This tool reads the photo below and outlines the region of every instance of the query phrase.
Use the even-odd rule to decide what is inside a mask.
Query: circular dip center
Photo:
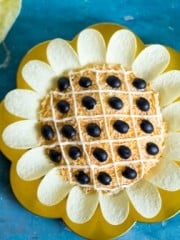
[[[59,166],[59,174],[63,176],[65,180],[73,184],[78,184],[86,191],[97,191],[116,192],[121,189],[129,186],[133,183],[143,178],[148,171],[157,164],[163,149],[164,135],[164,125],[161,117],[158,96],[143,79],[136,77],[133,72],[124,68],[120,65],[110,65],[105,64],[89,66],[78,70],[73,70],[60,77],[57,82],[57,88],[52,90],[42,101],[40,114],[42,139],[41,143],[46,146],[46,151],[50,159]]]

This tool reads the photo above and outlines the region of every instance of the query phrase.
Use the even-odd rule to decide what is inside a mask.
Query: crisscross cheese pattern
[[[158,95],[152,91],[149,87],[145,90],[137,90],[132,85],[132,81],[135,77],[131,70],[127,70],[121,65],[108,65],[96,65],[82,69],[68,72],[68,76],[70,81],[70,86],[67,92],[60,92],[56,89],[50,92],[49,97],[47,97],[45,107],[48,103],[47,99],[49,98],[50,111],[46,114],[41,112],[41,122],[44,123],[48,122],[52,125],[56,133],[56,138],[49,144],[43,144],[47,149],[58,147],[63,155],[64,162],[59,164],[59,169],[64,171],[64,176],[67,181],[73,184],[78,184],[74,176],[77,171],[83,170],[90,176],[91,182],[85,185],[80,185],[84,188],[91,189],[99,191],[114,192],[126,187],[141,179],[158,161],[161,151],[158,156],[149,157],[145,150],[145,142],[154,142],[158,144],[160,150],[162,149],[164,136],[164,130],[159,106]],[[128,120],[130,124],[130,128],[131,134],[127,136],[127,134],[121,134],[112,128],[112,121],[119,120]],[[59,116],[56,107],[56,101],[66,98],[70,103],[72,110],[70,114],[65,116]],[[104,163],[99,163],[93,156],[92,150],[96,146],[103,146],[108,153],[109,160]],[[73,145],[81,147],[83,154],[83,161],[71,161],[67,154],[67,148]],[[85,126],[89,123],[95,123],[100,124],[103,134],[98,139],[88,136]],[[61,134],[61,127],[70,122],[76,129],[77,133],[77,137],[71,140],[65,139]],[[117,154],[117,147],[121,145],[127,145],[128,143],[133,153],[136,152],[132,158],[125,160],[120,158]],[[140,130],[138,122],[142,119],[147,119],[153,122],[156,129],[152,134],[145,134]],[[135,100],[142,96],[148,98],[150,102],[151,108],[149,112],[141,112],[135,105]],[[81,104],[82,97],[92,95],[96,97],[97,105],[94,110],[86,110]],[[111,96],[117,96],[123,100],[124,104],[122,110],[112,110],[106,100]],[[113,89],[105,82],[108,75],[116,75],[121,79],[122,83],[121,87],[117,89]],[[106,171],[112,178],[112,183],[109,185],[104,185],[98,182],[97,176],[100,171]],[[133,180],[126,179],[122,176],[122,172],[126,165],[136,170],[137,174],[137,178]],[[81,76],[90,77],[93,81],[92,86],[85,90],[79,86],[78,81]]]

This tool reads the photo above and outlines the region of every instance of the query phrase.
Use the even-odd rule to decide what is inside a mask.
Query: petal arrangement
[[[180,141],[180,104],[177,100],[180,96],[180,70],[167,69],[172,60],[172,55],[166,47],[156,44],[144,47],[136,36],[129,30],[119,27],[107,35],[97,27],[92,27],[82,31],[72,43],[59,39],[49,41],[44,48],[46,58],[26,60],[20,69],[20,75],[25,87],[13,90],[7,94],[3,102],[5,111],[9,114],[15,116],[18,120],[7,124],[3,130],[1,139],[5,147],[22,152],[15,162],[15,174],[23,181],[28,184],[38,181],[36,192],[37,200],[44,206],[55,206],[64,200],[67,218],[72,222],[83,225],[96,215],[99,207],[104,220],[110,225],[119,227],[130,217],[132,208],[145,219],[154,219],[163,208],[161,191],[175,192],[179,191],[180,181],[180,169],[175,161],[179,161],[180,155],[179,145]],[[117,155],[124,161],[116,164],[117,157],[114,153],[114,140],[109,129],[110,124],[107,119],[119,112],[124,117],[115,121],[112,126],[118,143],[119,139],[129,133],[132,127],[136,128],[137,121],[133,117],[132,126],[126,119],[130,116],[139,115],[144,118],[140,125],[143,135],[142,140],[137,140],[137,129],[136,134],[135,143],[140,144],[140,148],[146,148],[147,153],[138,160],[133,158],[133,149],[127,144],[118,146]],[[138,92],[135,105],[136,111],[131,109],[127,114],[124,106],[130,103],[120,94],[137,94],[134,89]],[[148,121],[148,110],[153,104],[155,100],[159,122]],[[145,166],[144,162],[152,161],[154,165],[147,167],[148,171],[140,170],[141,177],[132,160],[137,160],[138,168]],[[152,137],[157,124],[161,124],[161,135],[153,144]],[[95,158],[103,170],[96,172],[96,166],[91,167],[91,158]],[[109,158],[113,158],[109,164],[115,168],[115,172],[108,172],[104,167]],[[88,141],[97,145],[94,151],[89,149]],[[146,100],[146,91],[153,93],[153,98]],[[107,188],[113,183],[117,190],[112,192]],[[104,127],[107,131],[107,137],[101,138]],[[113,182],[115,177],[119,182],[119,189]],[[124,165],[129,161],[129,165],[125,169],[117,164]],[[130,87],[132,73],[136,77]],[[104,126],[100,124],[102,115],[105,120]],[[106,75],[106,85],[101,81],[100,74],[103,80]],[[108,102],[105,106],[106,99],[104,94],[108,94]],[[111,29],[113,25],[106,24],[106,28]],[[2,147],[2,151],[7,155],[7,149]],[[109,150],[102,145],[109,143]],[[123,177],[117,179],[120,170]],[[125,80],[115,74],[122,74]],[[159,101],[155,96],[157,92],[159,96]],[[133,101],[130,95],[130,101],[133,107]],[[83,115],[79,112],[83,106]],[[105,109],[99,110],[102,104]],[[115,92],[121,87],[121,92]],[[86,165],[90,166],[87,172]],[[95,84],[93,80],[99,79]],[[85,166],[84,159],[88,162]],[[151,158],[146,156],[148,152]],[[96,110],[99,114],[94,114]],[[152,111],[153,116],[157,117]]]
[[[1,6],[0,19],[1,17],[0,28],[0,43],[3,42],[12,26],[14,23],[16,19],[19,14],[21,7],[21,0],[14,0],[13,3],[11,3],[7,1],[1,1],[0,6]]]

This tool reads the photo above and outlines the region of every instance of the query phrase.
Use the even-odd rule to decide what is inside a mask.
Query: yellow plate
[[[70,229],[82,236],[89,239],[112,239],[126,232],[134,225],[136,221],[145,222],[157,222],[162,221],[171,217],[178,212],[180,204],[180,191],[174,192],[170,192],[159,189],[162,199],[162,208],[159,214],[155,217],[151,219],[146,219],[139,215],[131,204],[130,207],[130,214],[124,223],[116,226],[111,225],[104,220],[99,207],[91,220],[84,224],[76,224],[70,221],[66,214],[65,207],[66,199],[57,205],[49,207],[41,204],[38,200],[36,194],[37,188],[41,179],[28,182],[19,178],[16,172],[16,165],[19,158],[25,151],[12,149],[6,146],[0,137],[0,143],[1,149],[5,156],[12,162],[10,178],[13,191],[18,201],[26,208],[30,211],[41,216],[52,218],[62,218]],[[47,62],[46,53],[47,41],[36,46],[28,52],[22,61],[18,70],[17,77],[17,87],[20,88],[31,89],[23,79],[21,72],[24,65],[31,59],[38,59]],[[102,32],[101,33],[107,43],[112,34],[117,30],[124,28],[125,27],[113,24],[99,24],[90,27]],[[6,126],[11,123],[21,119],[7,112],[2,102],[0,109],[1,114],[0,125],[0,129],[1,133]],[[180,61],[180,54],[168,47],[171,57],[171,62],[167,70],[174,69],[180,69],[179,63]],[[137,55],[145,46],[137,36],[138,48]],[[77,36],[70,43],[76,51]]]

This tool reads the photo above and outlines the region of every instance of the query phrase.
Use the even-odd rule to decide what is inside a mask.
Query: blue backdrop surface
[[[16,87],[16,72],[20,61],[27,51],[36,44],[40,42],[58,37],[70,40],[81,30],[89,25],[101,22],[113,22],[125,25],[130,28],[141,37],[145,43],[159,43],[167,45],[174,48],[179,51],[180,49],[180,30],[179,26],[180,18],[180,0],[153,0],[149,1],[141,0],[64,0],[37,0],[24,0],[21,13],[18,19],[7,37],[5,42],[11,53],[11,61],[6,69],[0,69],[0,101],[8,91]],[[9,181],[9,172],[10,164],[4,156],[0,154],[0,240],[44,240],[48,239],[53,240],[62,239],[67,239],[78,240],[82,238],[71,232],[63,223],[58,220],[45,219],[31,214],[18,203],[13,195]],[[153,224],[145,224],[139,223],[126,234],[118,239],[123,240],[136,240],[134,239],[151,240],[161,239],[166,240],[172,240],[180,239],[180,215],[177,216],[165,222]],[[4,55],[3,50],[1,45],[0,50],[0,62],[2,62]]]

